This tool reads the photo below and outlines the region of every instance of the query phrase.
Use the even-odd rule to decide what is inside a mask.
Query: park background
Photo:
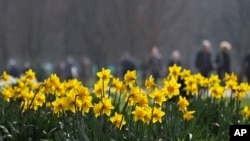
[[[10,59],[16,59],[19,64],[29,61],[32,64],[48,62],[55,64],[65,59],[69,55],[73,55],[78,62],[83,56],[89,57],[92,63],[98,66],[106,66],[110,64],[117,65],[121,56],[124,51],[128,51],[140,62],[149,55],[152,46],[158,46],[160,51],[167,63],[173,50],[179,50],[181,54],[182,63],[184,67],[194,70],[194,65],[195,55],[201,47],[201,40],[206,39],[211,41],[212,47],[213,59],[219,50],[219,43],[224,40],[229,41],[232,45],[232,49],[230,54],[232,58],[232,70],[237,73],[240,72],[240,63],[245,54],[249,51],[250,38],[250,0],[191,0],[185,1],[163,0],[108,0],[104,1],[94,0],[89,1],[85,0],[21,0],[0,0],[0,71],[5,69]]]

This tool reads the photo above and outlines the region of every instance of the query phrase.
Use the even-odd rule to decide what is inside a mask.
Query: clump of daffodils
[[[63,81],[55,74],[52,74],[41,82],[37,82],[35,72],[30,69],[15,82],[15,86],[9,83],[11,76],[5,72],[1,75],[1,95],[6,102],[21,101],[20,106],[23,112],[30,110],[35,111],[42,107],[45,107],[50,109],[59,117],[66,112],[76,113],[79,112],[86,117],[91,110],[94,114],[95,118],[99,118],[103,116],[107,117],[112,125],[121,130],[128,123],[127,119],[131,119],[135,122],[141,122],[147,125],[151,124],[160,123],[168,116],[164,108],[164,103],[170,102],[173,99],[177,99],[176,105],[183,116],[183,120],[190,121],[195,117],[195,109],[189,108],[190,102],[186,96],[181,95],[180,90],[181,85],[185,85],[185,90],[188,96],[189,95],[195,96],[199,94],[199,88],[205,88],[212,97],[216,99],[220,99],[224,97],[227,89],[233,92],[233,98],[240,100],[249,92],[250,88],[248,83],[238,83],[237,78],[235,74],[226,74],[224,80],[220,80],[218,76],[214,74],[209,77],[205,77],[200,74],[192,74],[190,70],[189,70],[176,65],[169,67],[169,73],[163,80],[162,85],[156,84],[152,75],[145,81],[143,86],[137,85],[137,75],[136,70],[127,72],[122,80],[112,75],[109,69],[102,68],[97,74],[98,79],[94,84],[93,88],[89,88],[83,85],[81,81],[74,79]],[[248,107],[244,107],[241,114],[245,117],[249,117],[250,113]],[[179,83],[179,79],[183,80],[184,84]],[[225,85],[222,85],[221,81],[225,81]],[[123,106],[119,105],[123,102]],[[122,109],[116,107],[122,107]]]

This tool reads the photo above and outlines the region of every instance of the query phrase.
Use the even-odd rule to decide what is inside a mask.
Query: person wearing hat
[[[217,67],[215,68],[217,68],[217,72],[219,76],[220,79],[223,79],[225,74],[226,73],[230,73],[231,69],[231,65],[229,52],[231,49],[231,44],[227,41],[222,41],[220,44],[220,52],[217,54],[215,62]]]
[[[203,76],[208,77],[210,72],[213,70],[212,63],[211,55],[210,51],[211,45],[209,41],[207,40],[203,40],[202,43],[202,48],[197,54],[195,60],[195,66],[198,72],[200,72]]]

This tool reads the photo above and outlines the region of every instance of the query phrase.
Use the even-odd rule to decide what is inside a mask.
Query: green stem
[[[68,137],[68,132],[66,122],[66,115],[64,109],[63,110],[63,116],[64,126],[66,134],[66,137]]]
[[[103,81],[102,86],[102,90],[101,101],[103,99],[105,91],[104,88],[104,80],[102,78],[102,83]]]
[[[79,96],[78,93],[75,97],[75,104],[74,102],[75,106],[75,118],[76,118],[75,121],[74,121],[73,122],[73,134],[76,139],[76,127],[75,122],[76,121],[78,124],[79,120],[78,115],[77,104],[76,106],[77,97]]]
[[[109,87],[108,96],[109,99],[111,95],[111,88],[113,87]],[[103,87],[103,89],[104,89],[104,88]]]
[[[31,107],[33,102],[34,102],[36,96],[39,91],[39,89],[44,85],[42,84],[41,84],[36,91],[32,99],[30,105],[29,103],[28,109],[30,109],[30,107]]]
[[[149,128],[148,132],[149,130],[148,134],[149,139],[151,137],[151,133],[153,121],[154,113],[155,101],[154,99],[153,103],[151,116]]]
[[[121,98],[121,93],[119,93],[118,103],[117,103],[116,107],[118,107],[118,111],[119,111],[119,107]]]
[[[119,125],[119,129],[118,127],[119,130],[120,128],[121,127],[124,116],[126,110],[128,105],[129,100],[129,96],[125,104],[124,108],[122,112],[122,117],[121,121]]]

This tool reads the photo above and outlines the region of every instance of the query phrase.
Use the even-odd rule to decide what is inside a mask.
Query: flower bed
[[[239,83],[235,74],[226,74],[224,79],[220,80],[215,74],[207,78],[199,74],[192,74],[190,70],[185,69],[175,65],[169,68],[169,75],[164,78],[160,84],[156,83],[151,75],[142,86],[138,85],[136,71],[128,71],[122,80],[112,75],[110,70],[104,68],[97,73],[98,79],[92,88],[88,88],[84,86],[84,82],[74,79],[63,81],[55,74],[52,74],[42,82],[37,82],[35,74],[30,68],[25,74],[15,81],[5,72],[1,75],[0,116],[0,140],[16,140],[20,139],[27,140],[84,140],[88,141],[97,140],[200,140],[229,140],[229,125],[234,124],[250,124],[250,111],[247,106],[241,105],[241,100],[249,92],[250,88],[248,83]],[[229,97],[225,97],[226,93],[230,93]]]

